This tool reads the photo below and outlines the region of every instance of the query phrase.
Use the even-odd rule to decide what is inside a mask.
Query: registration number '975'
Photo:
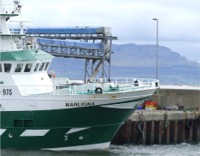
[[[12,95],[12,89],[3,89],[2,92],[3,95]]]

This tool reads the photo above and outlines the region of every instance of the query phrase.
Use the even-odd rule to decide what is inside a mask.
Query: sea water
[[[199,144],[195,144],[181,143],[183,144],[171,145],[153,145],[149,146],[141,145],[125,145],[121,146],[111,145],[108,151],[82,151],[77,152],[73,151],[67,152],[68,151],[58,152],[43,151],[37,150],[4,150],[6,149],[1,150],[1,156],[200,156],[200,142]]]

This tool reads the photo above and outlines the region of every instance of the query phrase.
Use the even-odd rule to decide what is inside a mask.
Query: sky
[[[200,0],[19,0],[23,4],[22,13],[22,18],[25,20],[33,20],[32,27],[54,27],[89,26],[107,26],[112,28],[112,35],[118,37],[118,41],[114,41],[114,43],[133,43],[141,45],[142,44],[156,44],[156,22],[152,18],[158,18],[159,44],[160,46],[164,46],[169,48],[173,51],[177,52],[191,61],[195,61],[200,63]],[[3,0],[7,3],[13,0]]]

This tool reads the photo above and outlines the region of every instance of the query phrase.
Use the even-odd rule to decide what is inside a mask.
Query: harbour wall
[[[192,142],[192,143],[200,141],[200,111],[168,111],[158,110],[154,111],[144,110],[138,110],[133,113],[125,123],[120,129],[112,141],[112,144],[143,144],[147,145],[156,144],[172,144],[184,142]]]
[[[174,144],[184,142],[200,142],[200,89],[192,87],[193,88],[183,87],[167,87],[165,86],[160,89],[158,93],[155,94],[152,98],[152,100],[157,101],[159,106],[162,110],[136,110],[122,126],[119,130],[116,135],[112,141],[112,144],[143,144],[147,145],[156,144]],[[179,106],[179,111],[170,108],[178,108],[173,106]]]
[[[159,105],[166,107],[176,106],[178,105],[183,107],[183,109],[188,110],[200,110],[200,87],[190,86],[171,86],[163,85],[158,92],[158,93],[153,95],[152,98],[153,100],[158,102]]]

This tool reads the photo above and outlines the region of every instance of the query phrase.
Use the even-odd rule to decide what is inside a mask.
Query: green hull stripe
[[[52,59],[53,57],[53,56],[40,50],[36,52],[36,50],[18,50],[20,51],[6,52],[1,52],[1,56],[0,60],[3,61],[17,61],[32,60],[48,59]]]
[[[87,107],[68,109],[53,110],[31,111],[17,111],[1,112],[1,128],[16,127],[43,128],[64,127],[68,126],[69,127],[88,127],[98,125],[102,125],[120,123],[122,122],[130,115],[134,108],[130,109],[117,109],[107,108],[96,106],[92,106],[94,107]]]
[[[1,148],[3,149],[7,148],[18,149],[33,149],[50,148],[69,147],[83,145],[89,145],[110,142],[116,133],[119,128],[122,124],[118,124],[114,125],[110,125],[94,127],[73,133],[69,134],[66,133],[70,130],[67,128],[56,128],[52,129],[47,133],[43,136],[38,136],[20,137],[20,136],[25,130],[26,129],[16,128],[12,129],[12,128],[7,129],[7,130],[1,137]]]

